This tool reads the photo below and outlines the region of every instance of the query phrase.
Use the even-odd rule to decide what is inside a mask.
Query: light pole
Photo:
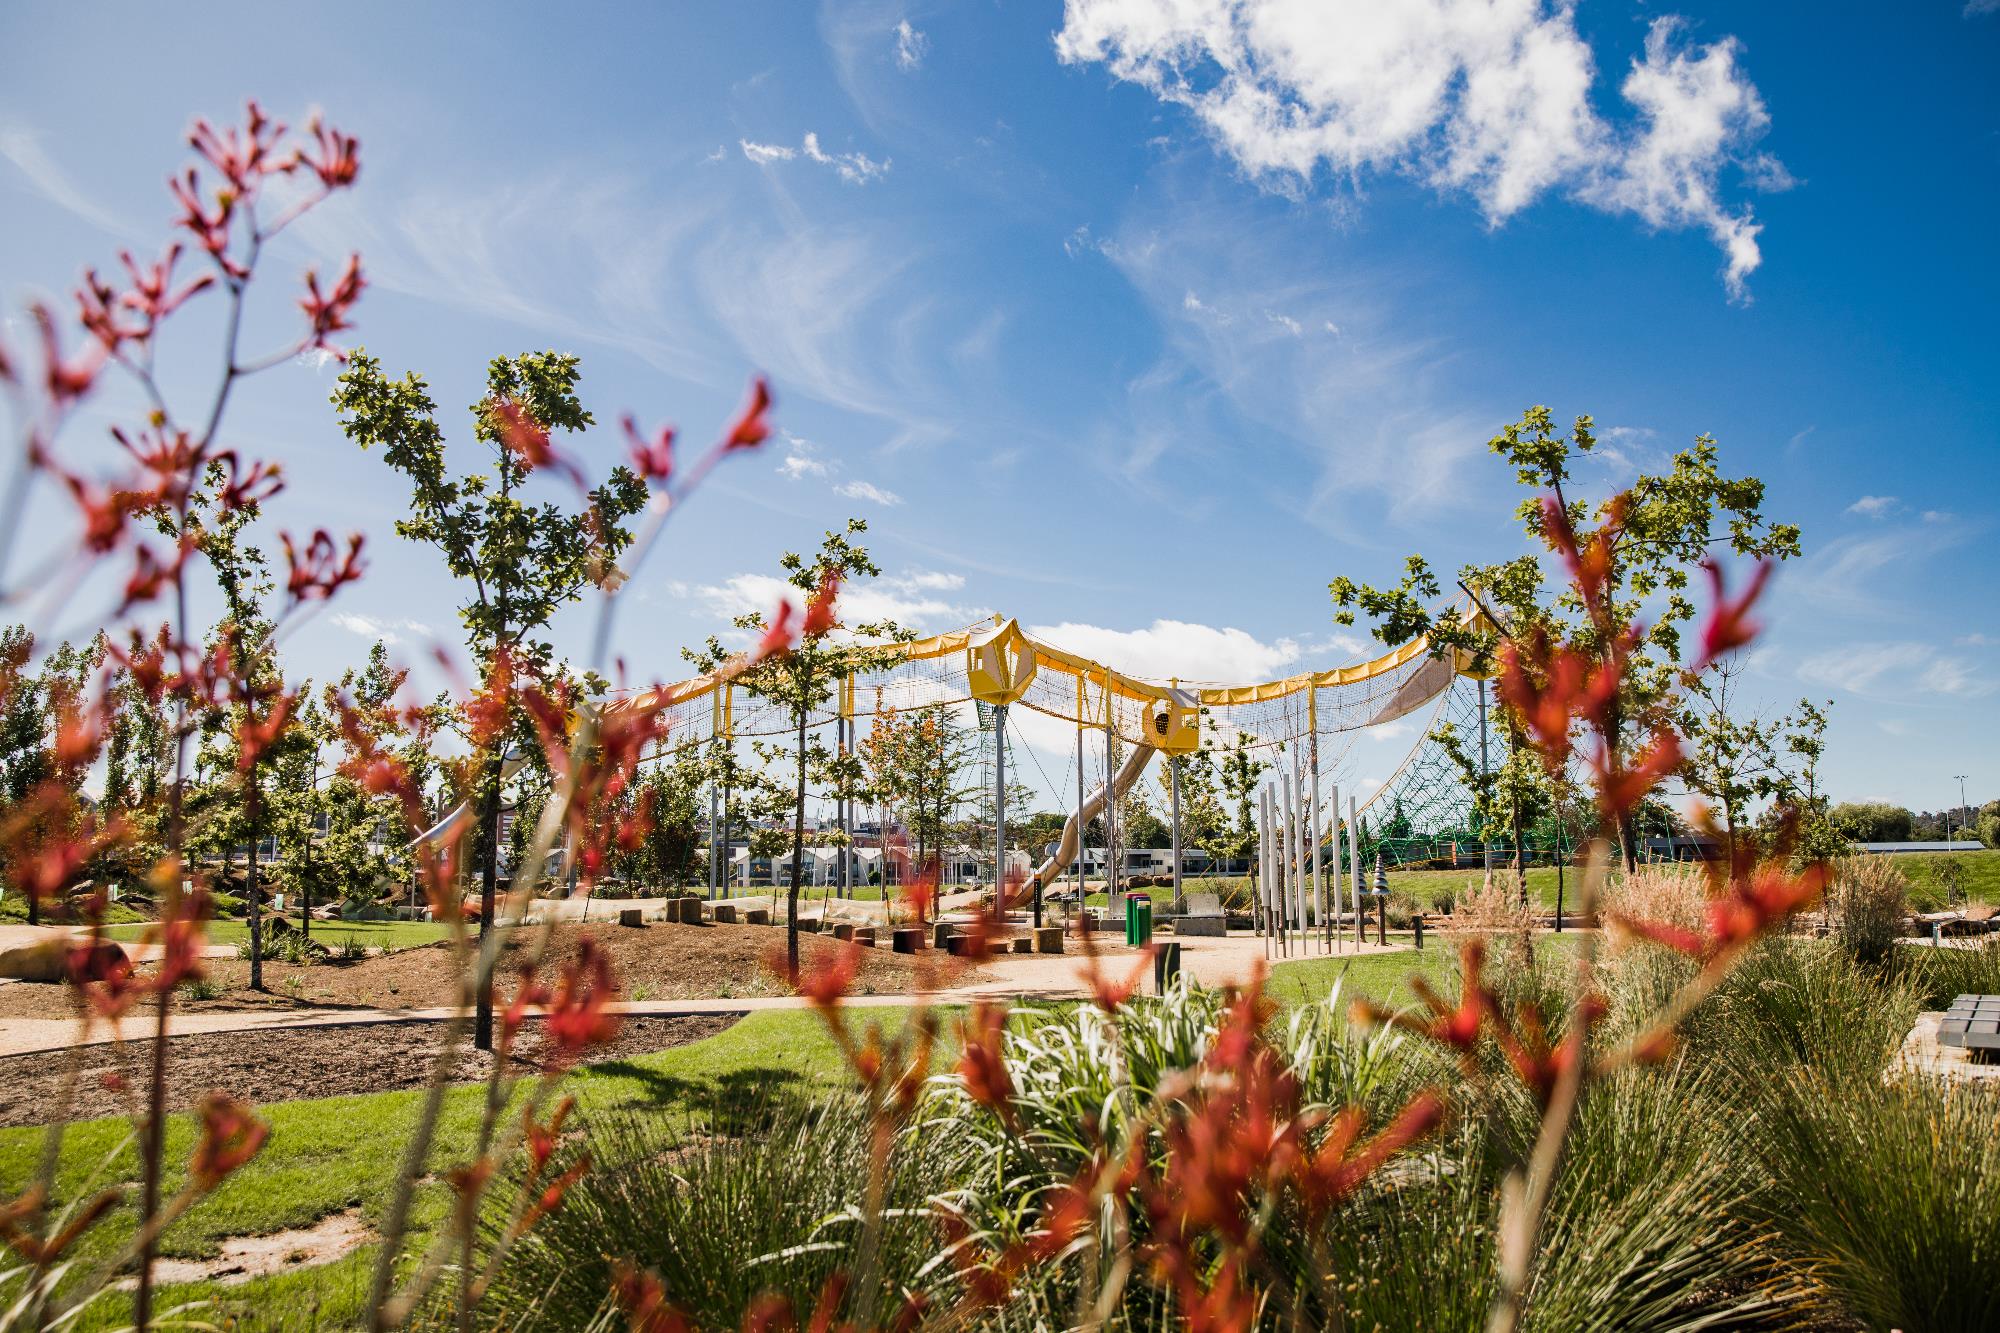
[[[1953,775],[1961,787],[1961,802],[1955,814],[1959,822],[1959,827],[1963,829],[1964,812],[1966,807],[1966,793],[1965,785],[1968,775]],[[1951,841],[1956,841],[1955,837],[1947,839]]]

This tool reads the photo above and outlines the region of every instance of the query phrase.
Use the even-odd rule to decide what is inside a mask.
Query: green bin
[[[1126,896],[1125,931],[1125,941],[1128,946],[1139,947],[1149,943],[1152,937],[1152,902],[1150,896],[1142,893],[1131,893]]]

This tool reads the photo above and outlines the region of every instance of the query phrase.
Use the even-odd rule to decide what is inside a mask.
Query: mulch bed
[[[778,995],[789,991],[767,966],[773,956],[782,961],[786,932],[773,926],[649,924],[639,929],[597,923],[558,926],[542,974],[549,980],[586,934],[607,952],[624,1000],[660,1000]],[[460,971],[448,945],[440,943],[343,963],[327,961],[303,967],[268,959],[264,965],[264,991],[249,989],[249,962],[234,958],[205,960],[205,971],[221,991],[211,1000],[177,996],[176,1007],[186,1012],[424,1008],[455,1005]],[[935,987],[951,977],[979,977],[933,951],[908,956],[891,953],[886,935],[875,949],[864,952],[851,989],[855,995],[894,994]],[[0,984],[0,1017],[66,1018],[74,1012],[72,997],[59,985]],[[828,964],[844,946],[829,936],[805,934],[800,938],[802,967]],[[498,989],[503,999],[513,992],[518,967],[502,960]],[[526,941],[535,927],[517,929],[514,940]],[[335,926],[323,938],[339,940]]]
[[[178,1036],[169,1040],[168,1106],[185,1111],[215,1088],[256,1103],[408,1089],[427,1084],[448,1025],[437,1021],[401,1021]],[[69,1118],[75,1120],[130,1113],[138,1103],[150,1068],[150,1044],[136,1040],[81,1048]],[[44,1124],[61,1107],[72,1064],[69,1053],[42,1053],[0,1058],[0,1127]],[[721,1033],[737,1020],[734,1015],[628,1016],[614,1041],[590,1050],[593,1064],[669,1049]],[[542,1069],[545,1056],[539,1020],[528,1023],[510,1058],[517,1074],[531,1075]],[[492,1055],[470,1050],[469,1041],[461,1046],[454,1082],[482,1081],[491,1071]],[[124,1091],[105,1086],[122,1078]]]

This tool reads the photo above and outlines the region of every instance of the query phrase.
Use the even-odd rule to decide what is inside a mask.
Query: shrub
[[[1706,877],[1697,866],[1674,864],[1642,864],[1626,874],[1613,876],[1606,883],[1599,906],[1602,914],[1614,914],[1630,919],[1651,920],[1691,929],[1699,927],[1704,917],[1708,899]]]
[[[2000,1252],[2000,1140],[1992,1130],[2000,1115],[2000,1096],[1978,1086],[1955,1086],[1921,1076],[1887,1083],[1878,1078],[1834,1078],[1801,1070],[1775,1081],[1765,1116],[1775,1197],[1772,1218],[1797,1253],[1813,1262],[1816,1275],[1866,1327],[1936,1330],[1990,1329],[2000,1325],[2000,1284],[1993,1281],[1993,1261]]]
[[[180,982],[178,989],[188,1000],[203,1001],[217,999],[221,994],[221,987],[214,979],[206,975],[194,975]]]
[[[1900,869],[1886,856],[1848,856],[1835,863],[1832,884],[1827,893],[1826,906],[1836,940],[1849,956],[1872,967],[1886,962],[1906,916],[1905,901],[1907,883]]]
[[[1891,955],[1891,968],[1924,1010],[1943,1010],[1957,995],[1969,993],[1985,994],[2000,993],[2000,939],[1990,938],[1977,948],[1936,948],[1926,945],[1899,945]]]
[[[1805,1066],[1865,1078],[1878,1076],[1915,1022],[1919,1006],[1916,989],[1893,978],[1858,967],[1833,941],[1779,936],[1766,941],[1742,961],[1707,1004],[1682,1028],[1689,1041],[1709,1058],[1736,1070],[1746,1082],[1758,1082],[1787,1067]]]
[[[522,1240],[502,1266],[481,1315],[482,1324],[527,1330],[598,1327],[621,1261],[657,1273],[670,1301],[698,1328],[734,1328],[755,1297],[774,1291],[789,1296],[795,1307],[811,1310],[823,1284],[837,1269],[855,1270],[873,1124],[860,1097],[837,1096],[816,1104],[787,1099],[710,1107],[698,1118],[674,1122],[644,1111],[600,1116],[584,1143],[595,1165],[568,1192],[561,1207]],[[914,1135],[894,1153],[876,1262],[881,1279],[878,1309],[893,1318],[903,1290],[923,1284],[922,1266],[936,1251],[936,1232],[925,1199],[962,1174],[950,1164],[958,1152],[950,1135]],[[489,1238],[498,1239],[511,1219],[497,1207],[482,1221]]]
[[[1492,874],[1479,884],[1468,883],[1465,893],[1455,904],[1454,923],[1461,929],[1482,935],[1522,934],[1533,928],[1535,914],[1533,908],[1523,901],[1518,885],[1510,874]]]

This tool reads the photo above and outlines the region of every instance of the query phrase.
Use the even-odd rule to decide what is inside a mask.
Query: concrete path
[[[919,993],[858,997],[849,1002],[855,1007],[906,1007],[924,1002],[955,1004],[977,999],[1078,999],[1090,996],[1089,962],[1071,938],[1063,955],[1000,955],[983,963],[988,979]],[[452,1016],[450,1008],[394,1009],[343,1008],[189,1012],[175,1009],[169,1017],[169,1036],[236,1031],[280,1031],[291,1028],[444,1020]],[[80,1042],[77,1023],[69,1019],[0,1018],[0,1056],[57,1051],[76,1045],[149,1037],[153,1031],[150,1012],[130,1016],[119,1032],[97,1023]],[[1265,960],[1265,945],[1259,936],[1245,935],[1181,939],[1183,970],[1206,986],[1246,982]],[[751,1013],[762,1010],[804,1008],[808,1002],[797,996],[624,1002],[613,1006],[618,1012],[644,1016]],[[1101,967],[1106,976],[1122,980],[1143,963],[1141,953],[1111,939],[1098,939]],[[1343,952],[1327,955],[1317,949],[1271,962],[1356,957],[1351,940]],[[1364,945],[1366,954],[1411,952],[1405,945]],[[1141,990],[1151,990],[1150,975],[1140,977]]]

